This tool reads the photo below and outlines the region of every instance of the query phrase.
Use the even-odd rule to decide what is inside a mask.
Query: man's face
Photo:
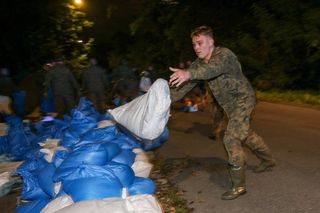
[[[192,39],[193,48],[198,58],[205,60],[207,62],[208,62],[211,56],[212,52],[214,48],[214,42],[212,38],[208,36],[204,35],[199,35],[197,36],[193,36]]]

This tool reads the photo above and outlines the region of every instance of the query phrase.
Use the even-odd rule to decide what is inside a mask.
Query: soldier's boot
[[[224,200],[232,200],[237,198],[242,195],[246,193],[245,178],[245,167],[233,167],[229,169],[229,172],[233,187],[232,188],[232,189],[222,194],[221,199]]]
[[[266,150],[254,150],[255,155],[261,160],[260,164],[253,169],[253,172],[257,173],[261,173],[267,171],[271,171],[274,166],[276,165],[275,162],[274,158],[272,157],[271,152],[269,149],[264,149]]]

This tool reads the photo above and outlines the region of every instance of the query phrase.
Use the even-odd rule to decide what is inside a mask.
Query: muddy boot
[[[253,169],[253,172],[257,173],[261,173],[267,171],[271,171],[272,169],[275,165],[275,161],[271,154],[271,152],[268,148],[267,150],[254,150],[255,155],[261,160],[261,163]]]
[[[245,178],[245,167],[233,167],[229,169],[229,172],[230,176],[233,186],[231,190],[224,193],[221,197],[222,200],[231,200],[235,199],[241,195],[245,194],[246,193]]]

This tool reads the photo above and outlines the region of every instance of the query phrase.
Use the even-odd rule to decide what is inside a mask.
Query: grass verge
[[[256,93],[258,100],[265,101],[275,102],[292,104],[297,105],[306,105],[317,108],[320,108],[320,93],[318,93],[311,91],[280,91],[274,90],[272,91],[257,91]]]

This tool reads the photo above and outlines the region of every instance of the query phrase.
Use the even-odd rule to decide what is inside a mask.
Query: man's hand
[[[181,69],[169,67],[170,70],[174,72],[170,77],[169,83],[171,86],[175,86],[178,87],[182,84],[190,79],[190,73],[187,71],[183,69]]]

